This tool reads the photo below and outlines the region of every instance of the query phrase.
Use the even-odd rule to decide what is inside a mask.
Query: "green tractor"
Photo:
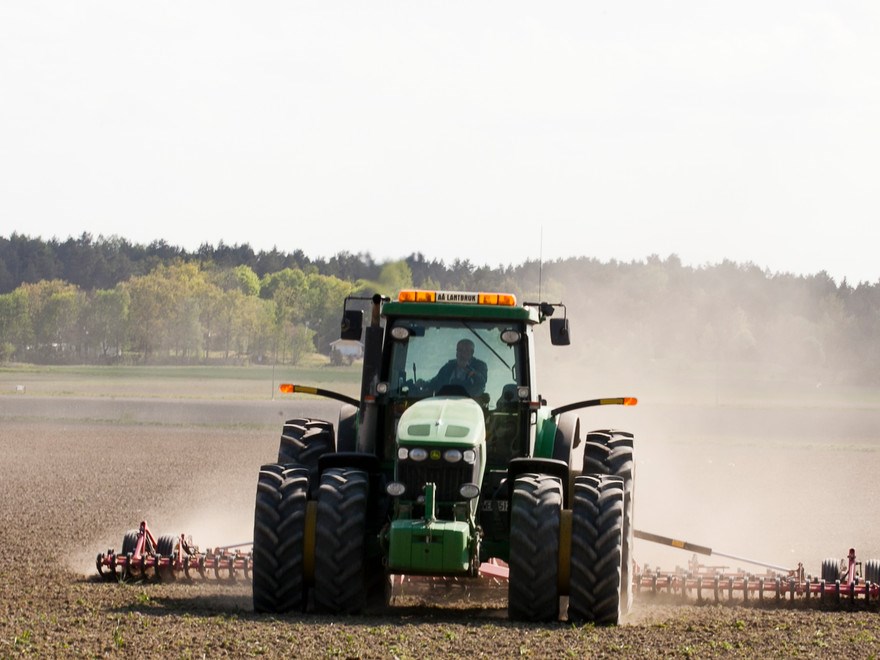
[[[604,429],[581,435],[577,409],[604,404],[635,405],[635,398],[594,399],[551,408],[539,394],[533,329],[548,319],[552,344],[569,344],[569,327],[563,304],[517,303],[513,295],[435,291],[403,291],[396,302],[379,296],[346,299],[341,337],[365,342],[360,399],[301,385],[281,386],[286,391],[324,395],[342,401],[337,422],[294,418],[284,424],[277,462],[261,467],[256,498],[254,536],[253,603],[257,612],[313,611],[356,614],[384,590],[390,575],[477,578],[488,563],[508,567],[508,613],[516,621],[552,621],[560,618],[560,597],[568,596],[568,620],[615,625],[628,610],[632,600],[633,492],[633,435]],[[355,304],[368,299],[370,319]],[[549,318],[561,307],[564,318]]]

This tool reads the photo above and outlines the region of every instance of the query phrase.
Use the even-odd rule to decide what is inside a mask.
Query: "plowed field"
[[[257,616],[252,612],[249,583],[123,584],[101,582],[95,578],[94,555],[112,546],[119,548],[124,532],[146,518],[157,534],[189,532],[201,547],[250,540],[257,469],[275,456],[280,419],[298,413],[291,404],[68,399],[0,396],[0,656],[94,657],[98,656],[189,657],[497,657],[875,657],[880,654],[880,616],[877,612],[719,606],[669,606],[642,599],[626,625],[611,629],[560,623],[540,625],[510,624],[501,604],[442,600],[433,607],[407,606],[346,618],[307,616]],[[782,546],[765,543],[768,553],[782,547],[810,553],[824,541],[829,553],[847,542],[846,528],[834,539],[826,531],[856,510],[876,511],[876,499],[847,508],[840,494],[869,497],[876,493],[876,454],[858,442],[841,450],[818,447],[796,453],[794,463],[784,443],[768,459],[733,468],[754,490],[728,541],[773,531],[773,524],[798,531],[804,539],[782,539]],[[675,535],[673,512],[655,503],[663,498],[665,480],[707,459],[684,444],[665,443],[662,454],[680,451],[671,469],[660,469],[661,451],[647,448],[637,497],[638,527]],[[707,494],[679,522],[686,528],[693,517],[718,515],[724,497],[711,495],[712,470],[697,479]],[[776,497],[783,481],[789,498],[760,508],[762,484]],[[859,527],[876,527],[876,515],[852,523],[853,535]],[[805,510],[803,502],[826,502],[823,511]],[[826,527],[810,530],[808,520],[821,520]],[[820,478],[835,469],[833,480]],[[719,450],[720,462],[731,458]],[[790,478],[800,470],[804,479]]]

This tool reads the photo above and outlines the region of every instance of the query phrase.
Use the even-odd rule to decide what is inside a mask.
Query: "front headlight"
[[[443,453],[443,458],[447,461],[451,463],[456,463],[462,460],[462,452],[457,449],[450,449]]]
[[[464,498],[470,500],[479,497],[480,493],[480,487],[473,483],[465,483],[460,486],[459,490],[459,494]]]
[[[387,494],[393,497],[399,497],[405,494],[406,488],[404,483],[393,481],[387,484],[386,489]]]
[[[428,457],[428,451],[423,448],[418,447],[409,450],[409,458],[414,461],[420,462],[426,460]]]
[[[468,449],[464,451],[462,455],[465,462],[469,464],[473,464],[476,459],[476,451]]]

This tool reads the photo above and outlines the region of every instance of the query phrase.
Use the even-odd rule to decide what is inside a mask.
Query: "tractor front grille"
[[[460,500],[459,489],[462,484],[470,482],[476,484],[475,466],[464,462],[452,463],[442,460],[429,460],[418,462],[407,460],[401,460],[398,464],[397,480],[406,486],[406,498],[416,500],[423,492],[424,485],[429,482],[433,482],[436,486],[436,501],[455,501]]]

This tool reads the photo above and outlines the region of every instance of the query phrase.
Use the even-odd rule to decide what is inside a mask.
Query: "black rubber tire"
[[[508,615],[511,620],[530,621],[556,621],[559,615],[559,599],[558,578],[560,522],[563,499],[562,484],[557,477],[538,474],[521,474],[515,480],[511,503],[510,542],[508,599]]]
[[[357,422],[358,408],[349,404],[343,404],[340,409],[336,430],[336,450],[342,452],[353,452],[357,450]]]
[[[618,625],[623,614],[622,577],[624,502],[623,482],[620,478],[606,475],[579,476],[576,480],[572,516],[572,532],[571,563],[568,616],[570,621],[581,622],[592,622],[598,625]]]
[[[633,587],[634,515],[635,483],[634,438],[632,433],[613,430],[601,430],[588,433],[585,446],[584,459],[584,474],[603,474],[620,477],[623,481],[624,493],[623,567],[622,578],[623,593],[621,607],[623,615],[630,612],[633,602]]]
[[[864,576],[865,581],[874,584],[880,584],[880,560],[873,559],[865,561]]]
[[[271,464],[262,466],[259,475],[255,506],[253,550],[253,605],[256,612],[279,613],[304,610],[306,591],[304,581],[303,561],[308,484],[308,471],[304,468]]]
[[[571,469],[580,470],[582,466],[572,464],[573,452],[574,448],[580,444],[580,420],[577,414],[573,412],[569,412],[560,414],[556,421],[557,425],[556,436],[554,441],[552,458],[563,461],[568,464]]]
[[[314,499],[318,486],[317,480],[318,466],[318,460],[321,455],[335,451],[335,435],[332,423],[322,420],[317,420],[302,418],[296,418],[285,422],[279,442],[278,464],[296,464],[307,468],[310,476],[310,494]]]
[[[178,543],[179,539],[176,535],[162,535],[157,540],[156,554],[163,556],[172,556]]]
[[[121,548],[120,555],[126,555],[135,551],[139,530],[137,529],[133,529],[126,532],[123,539]]]
[[[314,604],[316,611],[337,614],[349,614],[361,612],[366,602],[367,588],[365,564],[367,510],[369,491],[369,480],[366,471],[347,468],[330,468],[322,474],[317,500]]]
[[[821,579],[828,583],[833,583],[840,579],[840,563],[838,559],[832,558],[827,558],[822,561],[821,570]]]
[[[139,529],[133,529],[127,531],[124,535],[121,550],[119,554],[123,556],[131,555],[135,552],[139,533]],[[132,566],[127,563],[121,570],[119,576],[119,580],[124,582],[135,579],[136,573]]]
[[[175,553],[175,549],[179,541],[179,537],[172,535],[162,535],[157,539],[156,550],[157,557],[167,557],[172,558]],[[157,566],[156,574],[159,579],[174,579],[173,567],[170,567],[166,570],[159,570]]]

